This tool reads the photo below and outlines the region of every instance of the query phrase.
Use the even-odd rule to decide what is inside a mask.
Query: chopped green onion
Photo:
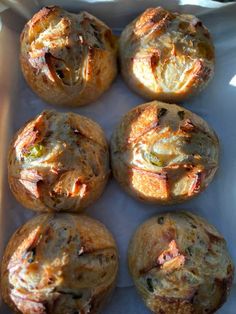
[[[162,161],[154,154],[156,153],[152,153],[153,152],[149,153],[145,153],[145,159],[151,163],[152,164],[159,167],[162,167],[163,165]]]
[[[38,158],[42,156],[43,155],[44,147],[40,144],[36,144],[32,146],[31,146],[25,155],[28,158]]]

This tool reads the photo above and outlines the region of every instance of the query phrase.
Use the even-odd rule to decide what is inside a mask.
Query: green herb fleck
[[[58,69],[57,71],[56,69],[56,73],[59,78],[63,79],[64,78],[64,74],[63,71]]]
[[[186,251],[189,256],[192,256],[192,252],[193,254],[192,249],[193,248],[189,247],[185,249],[187,250]]]
[[[178,111],[178,115],[181,120],[185,119],[184,118],[185,112],[183,111]]]
[[[147,286],[149,291],[153,293],[154,292],[153,283],[151,278],[147,278],[146,280]]]
[[[158,220],[158,224],[163,225],[164,221],[164,217],[160,216],[162,217],[158,217],[157,222]]]
[[[165,108],[161,108],[158,112],[158,119],[159,119],[164,116],[167,112],[167,109]]]
[[[72,294],[72,299],[81,299],[83,297],[82,293],[80,294]]]

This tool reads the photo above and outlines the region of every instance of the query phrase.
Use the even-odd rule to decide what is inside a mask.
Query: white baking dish
[[[23,208],[15,201],[8,188],[6,163],[7,149],[11,136],[24,122],[44,109],[53,108],[42,101],[29,89],[24,81],[20,72],[18,59],[19,43],[19,35],[26,20],[43,5],[58,4],[73,11],[86,10],[102,19],[118,33],[126,24],[147,7],[161,5],[169,9],[192,13],[199,16],[211,31],[216,48],[216,71],[214,79],[204,92],[185,103],[184,105],[201,116],[208,121],[218,134],[221,142],[221,162],[219,171],[209,188],[197,198],[181,205],[168,207],[144,205],[132,199],[124,193],[114,181],[110,180],[105,192],[100,200],[88,210],[91,215],[105,223],[115,236],[120,250],[120,272],[115,293],[110,303],[103,312],[108,314],[125,313],[130,314],[149,313],[137,295],[133,286],[127,270],[126,257],[128,242],[136,227],[144,220],[157,212],[181,208],[198,213],[207,219],[225,236],[231,254],[236,265],[236,142],[236,4],[223,5],[212,1],[171,1],[137,0],[69,1],[38,1],[26,0],[22,1],[0,0],[0,54],[0,224],[0,256],[9,237],[17,227],[34,214]],[[95,103],[72,111],[87,115],[101,124],[105,131],[108,139],[121,116],[132,107],[145,101],[131,92],[125,85],[119,76],[110,90]],[[236,288],[235,286],[228,301],[218,313],[231,314],[236,314]],[[0,314],[10,314],[6,306],[0,303]],[[12,7],[6,10],[6,6]]]

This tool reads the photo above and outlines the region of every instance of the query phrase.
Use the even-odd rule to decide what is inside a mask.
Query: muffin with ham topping
[[[219,144],[218,139],[215,133],[204,120],[192,112],[179,106],[155,101],[135,107],[127,113],[123,118],[113,134],[111,144],[112,171],[115,178],[127,192],[140,200],[153,203],[170,204],[185,201],[197,195],[206,188],[213,178],[218,167],[219,151]]]
[[[92,120],[74,113],[61,113],[54,111],[44,111],[21,128],[16,134],[10,146],[8,158],[8,179],[11,190],[18,201],[25,207],[38,211],[80,211],[96,201],[103,192],[109,176],[109,155],[107,142],[104,134],[100,126]]]
[[[4,301],[10,306],[14,313],[21,314],[62,314],[89,313],[94,314],[99,312],[111,294],[115,285],[118,268],[118,256],[116,244],[112,236],[105,226],[94,219],[81,215],[63,213],[61,214],[42,214],[31,219],[18,229],[10,239],[4,254],[1,271],[1,290]]]
[[[130,243],[129,250],[129,269],[137,289],[144,301],[146,305],[152,312],[162,314],[171,314],[175,313],[182,314],[193,314],[214,313],[226,300],[232,284],[234,272],[234,266],[228,252],[225,240],[222,236],[215,228],[200,217],[186,212],[174,212],[160,214],[148,220],[138,227]]]
[[[120,53],[121,69],[124,79],[131,88],[142,96],[151,100],[156,99],[173,103],[183,101],[188,97],[199,92],[206,87],[213,76],[215,59],[214,52],[214,47],[208,30],[197,17],[189,14],[182,14],[168,11],[160,7],[155,8],[149,8],[128,25],[122,32],[120,40]]]
[[[55,105],[72,106],[79,106],[87,104],[95,100],[109,88],[117,73],[117,48],[116,39],[110,28],[101,21],[92,15],[86,12],[81,12],[77,14],[70,13],[57,6],[49,6],[43,8],[38,12],[28,21],[23,30],[21,36],[21,46],[20,59],[23,74],[28,84],[37,95],[47,102]]]

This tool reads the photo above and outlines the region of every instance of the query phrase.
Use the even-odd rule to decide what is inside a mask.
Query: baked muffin
[[[87,313],[98,313],[114,288],[118,267],[118,255],[115,241],[104,225],[93,219],[83,215],[63,214],[42,214],[30,220],[16,231],[9,241],[3,257],[1,273],[1,287],[3,299],[15,313],[30,314],[64,314]]]
[[[57,6],[49,6],[42,9],[32,17],[32,18],[25,26],[21,35],[21,49],[20,58],[23,75],[34,92],[45,101],[56,105],[73,106],[80,106],[91,102],[97,99],[103,92],[109,88],[117,73],[117,46],[115,37],[110,28],[97,18],[86,12],[75,14],[70,13]]]
[[[38,211],[73,211],[78,212],[93,203],[99,198],[103,191],[110,173],[109,166],[109,155],[108,146],[103,132],[99,125],[93,121],[83,116],[72,113],[61,113],[54,111],[44,111],[23,126],[16,134],[10,146],[8,158],[8,179],[11,190],[18,201],[25,207]]]
[[[198,194],[207,187],[214,175],[218,166],[219,144],[217,136],[204,120],[190,111],[176,105],[172,105],[160,102],[154,101],[135,107],[126,114],[113,134],[111,144],[112,168],[114,176],[127,192],[140,200],[153,203],[170,204],[184,201],[189,199]]]
[[[177,102],[182,101],[188,97],[201,91],[208,84],[214,73],[214,47],[207,29],[197,17],[187,14],[182,14],[170,12],[160,7],[148,9],[125,28],[120,39],[120,53],[121,68],[124,79],[131,88],[142,96],[151,100],[156,99],[169,102]]]
[[[224,239],[214,227],[209,224],[202,218],[187,212],[173,212],[158,215],[148,220],[139,227],[131,240],[129,248],[129,269],[135,284],[147,307],[156,314],[178,314],[194,314],[213,313],[225,302],[233,280],[234,266],[227,250],[226,243]]]

